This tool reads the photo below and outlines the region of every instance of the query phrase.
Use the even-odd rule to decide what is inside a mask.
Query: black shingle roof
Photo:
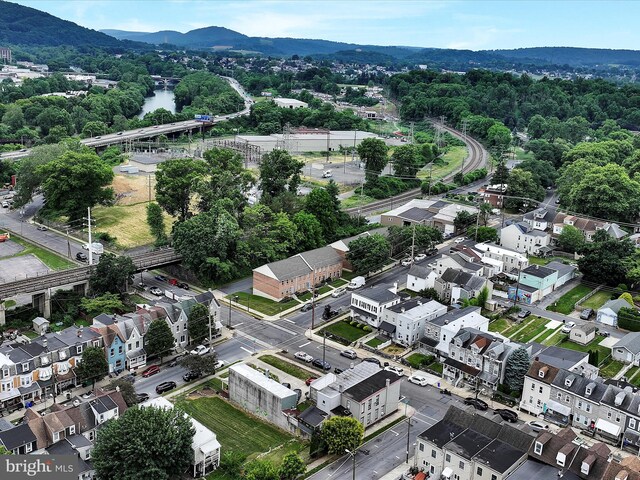
[[[390,381],[390,385],[401,380],[401,378],[397,374],[385,370],[381,370],[355,385],[345,390],[344,394],[348,395],[355,401],[360,402],[371,396],[385,387],[387,379]]]

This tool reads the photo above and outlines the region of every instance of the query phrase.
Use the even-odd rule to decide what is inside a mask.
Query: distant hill
[[[113,47],[122,48],[126,46],[118,40],[110,36],[100,32],[82,27],[72,22],[63,20],[44,12],[28,7],[0,0],[0,45],[9,44],[31,46],[56,46],[65,45],[82,47],[83,46]]]
[[[507,50],[501,50],[487,51],[497,55],[514,59],[536,59],[544,61],[551,64],[577,66],[610,65],[622,64],[632,66],[636,66],[640,65],[640,51],[630,50],[604,49],[567,47],[536,47]]]
[[[128,40],[139,41],[152,44],[170,44],[183,47],[196,48],[209,48],[215,46],[232,46],[246,41],[249,37],[229,29],[222,27],[211,26],[194,30],[184,33],[169,30],[150,33],[146,32],[131,32],[119,30],[101,30],[101,32],[112,36],[121,40]]]

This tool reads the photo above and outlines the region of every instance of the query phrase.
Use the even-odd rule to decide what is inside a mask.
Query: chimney
[[[535,361],[539,361],[539,357],[537,355],[535,358]]]
[[[396,282],[394,282],[393,287],[389,289],[392,293],[397,294],[398,290],[398,283]]]
[[[45,349],[49,348],[48,347],[48,341],[46,337],[44,337],[42,341],[42,343]]]
[[[80,338],[81,338],[83,333],[83,329],[81,326],[77,331],[77,337]]]
[[[343,393],[344,389],[344,387],[342,383],[341,383],[338,385],[339,393]]]
[[[269,373],[269,369],[265,369],[264,374],[267,378],[270,378]]]
[[[536,271],[537,270],[539,269],[539,265],[537,263],[535,266]]]
[[[388,377],[385,382],[385,387],[388,388],[389,388],[390,384],[390,380]]]

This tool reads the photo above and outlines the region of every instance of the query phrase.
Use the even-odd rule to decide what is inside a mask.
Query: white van
[[[97,254],[103,254],[104,252],[104,247],[101,243],[97,242],[93,242],[91,245],[91,249],[92,253]],[[82,245],[82,249],[89,250],[89,245],[90,244],[86,243]]]
[[[322,178],[328,178],[332,177],[332,171],[330,170],[325,170],[323,173]]]
[[[358,276],[353,278],[351,282],[348,284],[347,289],[352,290],[357,289],[364,286],[366,282],[365,278],[361,276]]]

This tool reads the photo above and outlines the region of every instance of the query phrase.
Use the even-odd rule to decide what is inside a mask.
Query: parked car
[[[531,311],[529,310],[521,310],[518,314],[518,318],[519,318],[523,319],[528,317],[531,313]]]
[[[403,260],[402,259],[401,265],[407,267],[407,266],[411,266],[413,262],[413,259],[411,258],[407,258]]]
[[[334,373],[336,374],[340,374],[344,372],[344,369],[337,367],[334,368]]]
[[[210,348],[206,346],[202,345],[198,345],[196,348],[190,351],[190,354],[202,356],[210,352]]]
[[[580,315],[580,318],[584,320],[588,320],[593,314],[594,313],[593,309],[589,308],[587,308],[583,310]]]
[[[320,369],[327,370],[331,370],[331,366],[330,363],[319,358],[317,358],[312,361],[312,365]]]
[[[415,384],[423,387],[428,385],[428,381],[426,377],[420,375],[416,375],[414,374],[408,378],[408,381]]]
[[[340,355],[350,359],[355,359],[357,358],[357,354],[354,350],[348,349],[340,352]]]
[[[512,423],[516,423],[518,419],[518,417],[517,413],[511,410],[507,409],[496,409],[495,408],[494,413],[501,416],[504,420]]]
[[[287,382],[283,382],[282,385],[287,388],[290,389],[291,389],[291,384]]]
[[[302,390],[298,388],[293,389],[293,390],[297,395],[297,403],[301,401],[300,400],[302,396]]]
[[[399,376],[403,376],[404,375],[404,371],[402,368],[394,366],[387,366],[383,369],[385,370],[394,373]]]
[[[458,237],[460,238],[456,238],[455,243],[458,244],[459,244],[465,241],[466,239],[466,237]]]
[[[200,377],[200,372],[194,371],[188,371],[182,377],[185,382],[188,382],[196,379]]]
[[[533,432],[538,433],[542,431],[547,431],[549,428],[549,426],[538,421],[529,421],[531,422],[527,422],[527,424],[531,429]]]
[[[597,331],[598,335],[605,337],[609,337],[610,336],[610,332],[604,331],[599,329],[595,330]]]
[[[310,311],[312,308],[312,303],[310,302],[308,302],[304,304],[301,309],[302,312]]]
[[[482,400],[473,397],[469,397],[464,400],[464,404],[467,405],[472,405],[475,409],[484,411],[488,409],[488,404]]]
[[[191,289],[190,288],[190,287],[187,283],[183,282],[178,282],[177,286],[182,289],[187,290]]]
[[[48,229],[49,228],[43,225],[39,225],[37,228],[38,231],[47,231]]]
[[[313,357],[305,352],[301,351],[297,351],[294,355],[295,358],[302,361],[309,363],[313,361]]]
[[[374,357],[366,357],[368,358],[364,358],[363,361],[377,364],[378,366],[382,367],[380,360]]]
[[[152,365],[148,367],[143,371],[142,376],[146,378],[150,376],[154,375],[160,372],[160,367],[157,365]]]
[[[136,378],[136,373],[131,373],[122,377],[122,380],[132,383],[134,383]]]
[[[566,323],[564,323],[566,324],[562,327],[561,332],[566,334],[570,333],[571,329],[576,326],[575,322],[571,321]]]
[[[417,254],[414,258],[414,259],[416,262],[424,260],[427,256],[426,254],[422,253],[421,254]]]
[[[161,296],[163,295],[163,291],[158,287],[153,286],[149,291],[152,294],[156,296]]]
[[[217,370],[218,370],[224,367],[225,366],[225,362],[222,360],[218,360],[214,365],[214,369]]]
[[[178,280],[174,278],[170,278],[169,280],[168,278],[168,283],[173,286],[177,286],[178,284]]]
[[[149,394],[145,393],[137,393],[136,396],[137,403],[141,403],[149,399]]]
[[[169,367],[173,367],[177,365],[182,357],[183,357],[183,355],[179,355],[169,362],[168,365]]]
[[[438,253],[438,249],[434,247],[429,250],[426,251],[426,255],[429,256],[436,255]]]
[[[177,384],[173,381],[168,381],[160,384],[156,386],[155,391],[156,389],[156,393],[161,394],[176,388]]]
[[[331,295],[333,298],[337,298],[347,293],[347,291],[345,287],[341,287],[333,291]]]
[[[167,277],[163,275],[158,275],[154,276],[154,278],[155,280],[164,282],[167,281]]]
[[[317,380],[317,377],[310,377],[306,379],[305,384],[308,386],[310,386],[313,381]]]
[[[76,255],[76,259],[80,261],[87,262],[88,260],[88,259],[87,255],[83,252],[78,252]]]

